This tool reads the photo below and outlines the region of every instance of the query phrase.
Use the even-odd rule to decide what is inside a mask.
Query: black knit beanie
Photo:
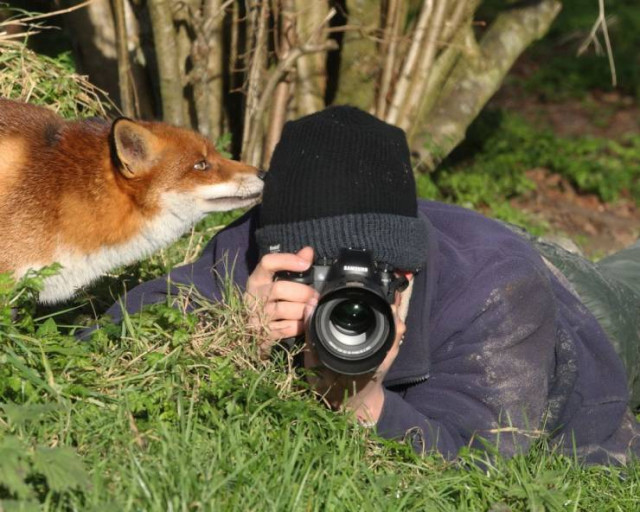
[[[260,228],[255,232],[262,256],[270,252],[295,252],[307,245],[314,247],[316,258],[335,258],[342,247],[372,250],[375,261],[389,264],[398,269],[418,271],[426,260],[427,236],[426,223],[418,217],[415,181],[410,163],[409,151],[404,131],[354,107],[337,105],[285,124],[280,141],[275,149],[265,181],[260,217]]]

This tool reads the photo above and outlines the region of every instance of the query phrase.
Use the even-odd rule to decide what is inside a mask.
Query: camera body
[[[396,333],[394,318],[391,308],[395,298],[395,292],[405,289],[408,281],[403,277],[396,277],[391,266],[374,262],[370,252],[366,250],[343,248],[335,261],[318,260],[305,272],[278,272],[274,279],[293,281],[312,286],[320,295],[318,304],[309,320],[309,337],[323,365],[341,374],[358,375],[373,371],[381,364],[393,344]]]

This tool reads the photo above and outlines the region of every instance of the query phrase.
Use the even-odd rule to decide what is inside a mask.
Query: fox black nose
[[[257,177],[263,181],[266,176],[267,172],[265,170],[261,169],[259,169],[257,173]]]

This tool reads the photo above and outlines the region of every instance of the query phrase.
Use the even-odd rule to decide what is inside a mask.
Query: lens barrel
[[[390,305],[394,299],[393,274],[388,268],[378,269],[369,251],[345,248],[341,250],[338,258],[332,262],[317,262],[307,271],[301,273],[280,272],[275,275],[276,280],[284,279],[310,285],[320,292],[320,300],[309,321],[309,338],[322,364],[340,374],[357,375],[372,372],[381,364],[393,344],[396,334],[394,317]]]
[[[392,345],[395,337],[395,326],[392,311],[389,304],[379,293],[369,288],[343,286],[323,295],[310,320],[309,327],[310,340],[317,352],[320,360],[325,366],[339,373],[349,375],[358,375],[373,371],[381,364]]]

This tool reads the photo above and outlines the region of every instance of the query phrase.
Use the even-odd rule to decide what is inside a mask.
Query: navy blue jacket
[[[385,438],[408,438],[418,452],[435,450],[451,458],[464,446],[481,446],[486,439],[507,456],[524,449],[544,431],[571,453],[575,445],[579,455],[592,462],[616,461],[624,463],[630,453],[640,454],[640,428],[628,409],[628,394],[624,368],[602,328],[576,296],[559,282],[527,240],[499,223],[467,209],[441,203],[419,201],[419,211],[429,222],[428,258],[426,268],[416,275],[407,318],[407,332],[398,356],[385,379],[385,403],[376,430]],[[254,235],[259,216],[259,206],[213,237],[196,263],[177,268],[168,275],[170,282],[192,285],[205,296],[218,301],[221,297],[220,276],[230,275],[242,290],[259,257]],[[133,313],[146,304],[163,301],[172,288],[163,277],[136,287],[126,297],[126,309]],[[119,304],[108,311],[117,321],[121,316]]]

